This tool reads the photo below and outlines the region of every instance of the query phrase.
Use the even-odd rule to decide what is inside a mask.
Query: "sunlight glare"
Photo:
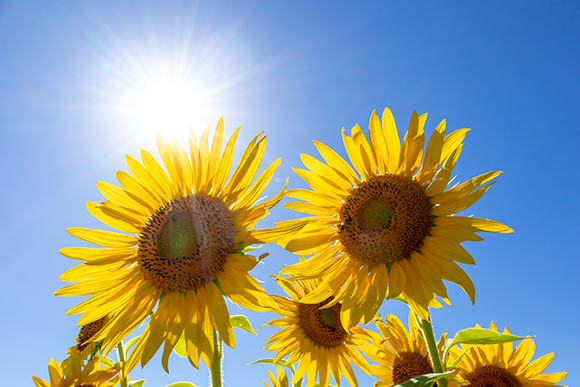
[[[129,94],[126,99],[125,110],[135,122],[139,130],[149,132],[153,134],[160,133],[168,139],[174,136],[181,138],[186,136],[190,128],[194,129],[197,134],[216,119],[210,115],[210,108],[206,102],[209,98],[201,91],[196,89],[193,83],[178,79],[162,79],[148,81],[140,88]]]

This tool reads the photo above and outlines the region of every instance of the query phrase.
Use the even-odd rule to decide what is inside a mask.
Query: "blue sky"
[[[305,184],[290,168],[301,167],[300,153],[317,154],[311,140],[320,140],[345,155],[339,130],[359,124],[366,130],[371,111],[391,108],[402,134],[413,110],[430,114],[425,128],[428,136],[444,117],[448,130],[471,127],[455,172],[459,182],[491,170],[505,171],[491,190],[465,214],[498,220],[514,228],[515,234],[483,235],[486,241],[466,244],[478,264],[465,269],[477,287],[475,307],[455,284],[447,285],[453,305],[432,312],[436,335],[494,321],[502,328],[507,325],[515,335],[536,335],[536,358],[552,351],[556,354],[547,372],[567,371],[566,385],[580,385],[579,354],[573,343],[579,315],[578,254],[575,244],[579,232],[578,123],[580,43],[580,7],[573,1],[420,2],[402,1],[367,2],[357,6],[346,2],[270,2],[86,1],[72,2],[0,1],[0,149],[3,214],[1,225],[3,252],[0,262],[0,331],[4,336],[0,352],[0,385],[32,385],[31,373],[46,379],[48,359],[62,360],[77,333],[77,317],[64,314],[81,300],[51,295],[64,284],[57,278],[75,263],[56,252],[61,248],[80,244],[64,230],[70,227],[104,228],[85,209],[85,202],[103,200],[95,181],[115,182],[116,170],[126,170],[125,155],[137,157],[142,147],[155,154],[155,132],[185,137],[180,131],[187,120],[199,131],[223,116],[228,135],[242,125],[238,144],[244,147],[259,131],[266,130],[268,144],[263,167],[282,156],[282,163],[267,194],[278,192],[289,175],[291,189]],[[253,360],[270,356],[261,346],[277,329],[264,327],[255,336],[236,330],[237,347],[224,353],[225,385],[257,386],[267,377],[267,365],[244,366]],[[160,386],[186,379],[201,387],[208,384],[208,370],[192,368],[186,360],[173,355],[168,376],[161,367],[159,356],[132,377],[147,379],[147,386]],[[272,253],[252,274],[263,281],[269,293],[284,294],[268,275],[297,259],[277,246],[263,246],[262,251]],[[180,103],[171,105],[173,119],[155,113],[154,107],[168,102],[166,94],[184,93]],[[279,206],[258,226],[301,216]],[[249,316],[255,328],[276,317],[272,313],[241,312]],[[396,302],[386,302],[380,311],[406,318],[407,310]],[[169,86],[152,97],[149,93],[159,82]],[[377,380],[359,373],[360,386]]]

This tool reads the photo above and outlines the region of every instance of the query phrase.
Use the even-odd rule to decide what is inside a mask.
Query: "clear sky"
[[[459,182],[491,170],[504,170],[498,181],[466,215],[495,219],[513,227],[515,234],[483,235],[485,242],[465,243],[478,265],[465,268],[478,289],[475,307],[456,284],[447,284],[453,305],[432,312],[436,335],[493,321],[519,335],[536,335],[536,358],[552,351],[556,355],[547,372],[568,371],[564,384],[580,386],[580,356],[576,346],[579,315],[579,255],[575,245],[579,232],[578,126],[580,42],[580,6],[575,1],[487,1],[386,1],[355,4],[346,2],[100,1],[50,2],[0,0],[0,196],[3,206],[1,228],[3,252],[0,259],[0,386],[32,385],[31,373],[47,380],[48,359],[62,360],[77,333],[76,317],[64,313],[82,300],[51,295],[64,284],[57,278],[76,263],[56,251],[80,243],[64,230],[70,227],[105,228],[85,209],[85,202],[103,200],[95,181],[115,183],[116,170],[127,170],[125,154],[137,157],[142,147],[156,155],[155,132],[184,137],[182,129],[188,121],[199,131],[224,116],[227,135],[242,125],[236,157],[255,134],[265,129],[268,141],[263,167],[282,156],[282,163],[266,193],[278,192],[289,175],[291,189],[305,185],[290,167],[301,167],[300,153],[317,155],[312,139],[324,142],[345,156],[340,130],[358,123],[367,131],[370,112],[390,107],[402,133],[413,110],[430,114],[425,128],[428,136],[444,117],[448,130],[471,127],[455,172]],[[225,385],[258,386],[267,376],[268,365],[244,366],[254,360],[273,356],[261,346],[278,329],[265,327],[256,336],[236,330],[237,349],[224,352]],[[152,387],[187,379],[198,386],[208,385],[208,370],[191,368],[187,360],[171,355],[169,376],[164,372],[158,355],[143,370],[137,369],[130,375]],[[277,246],[266,245],[261,249],[272,254],[252,272],[270,293],[285,294],[268,275],[297,259]],[[301,216],[279,205],[259,226]],[[272,313],[254,313],[230,307],[231,314],[246,313],[255,328],[277,316]],[[394,301],[384,303],[379,312],[408,316],[404,306]],[[359,384],[366,387],[374,380],[359,372]],[[169,117],[158,112],[165,104],[172,111]]]

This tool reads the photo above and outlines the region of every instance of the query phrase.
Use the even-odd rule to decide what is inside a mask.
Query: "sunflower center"
[[[305,335],[316,344],[322,347],[329,348],[334,348],[343,344],[348,333],[342,327],[340,317],[341,305],[337,303],[331,307],[323,309],[319,308],[331,301],[332,297],[320,303],[316,304],[299,304],[299,325]]]
[[[481,367],[476,368],[464,378],[470,382],[470,387],[522,387],[522,384],[515,375],[496,365],[486,365]]]
[[[428,359],[424,356],[415,352],[402,352],[397,355],[394,361],[392,370],[393,380],[395,384],[403,383],[414,377],[425,374],[433,373],[433,369]]]
[[[75,341],[78,343],[77,346],[78,350],[81,351],[86,348],[88,344],[87,341],[97,334],[102,328],[104,324],[105,317],[97,320],[93,322],[83,326],[80,330],[78,336]]]
[[[347,196],[339,212],[340,220],[338,227],[339,239],[346,253],[358,261],[371,266],[377,266],[383,264],[392,264],[410,258],[411,253],[420,248],[432,225],[431,205],[419,183],[403,176],[391,174],[373,176],[368,180],[364,181]]]
[[[139,239],[139,264],[145,278],[155,287],[165,292],[194,290],[213,280],[225,263],[235,244],[236,230],[231,212],[223,201],[210,196],[194,194],[186,197],[178,198],[161,207],[150,218]]]

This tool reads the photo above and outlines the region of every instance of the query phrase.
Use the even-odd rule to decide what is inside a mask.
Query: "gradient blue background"
[[[32,385],[31,373],[48,380],[47,364],[51,357],[61,361],[77,333],[77,317],[64,314],[81,299],[52,296],[63,284],[57,278],[76,263],[56,253],[61,248],[81,244],[64,230],[69,227],[104,228],[85,210],[85,202],[104,200],[94,181],[116,182],[115,171],[126,170],[125,154],[137,157],[142,147],[157,155],[154,132],[144,130],[138,118],[125,111],[119,100],[146,78],[178,73],[194,82],[203,102],[196,131],[224,116],[227,135],[242,125],[238,144],[245,146],[258,131],[266,130],[268,145],[263,167],[281,156],[283,160],[267,193],[278,193],[288,175],[291,189],[305,185],[290,167],[302,167],[299,153],[317,154],[311,140],[320,140],[345,155],[339,129],[359,123],[366,131],[371,111],[391,107],[402,136],[412,111],[430,112],[426,127],[428,136],[444,117],[449,130],[471,127],[455,172],[459,182],[491,170],[504,170],[496,185],[465,214],[499,220],[514,228],[516,234],[484,235],[485,242],[465,244],[478,263],[465,269],[476,285],[477,301],[474,307],[456,284],[447,285],[454,305],[432,312],[437,335],[492,321],[516,334],[536,336],[536,358],[550,352],[557,353],[547,372],[569,371],[563,385],[580,385],[578,342],[579,293],[577,248],[579,211],[578,144],[580,9],[577,2],[529,1],[525,2],[395,1],[370,2],[355,6],[346,2],[272,2],[80,1],[76,2],[0,1],[0,197],[2,205],[0,275],[0,386]],[[224,351],[225,386],[259,386],[267,376],[268,365],[244,366],[251,361],[273,355],[261,347],[277,329],[264,327],[257,336],[236,330],[237,348]],[[198,386],[208,385],[208,370],[191,368],[187,360],[172,355],[169,375],[164,373],[157,355],[144,370],[137,369],[130,375],[152,387],[188,379]],[[263,281],[269,293],[284,294],[268,275],[297,260],[278,246],[262,247],[272,255],[251,273]],[[278,205],[259,226],[266,227],[279,220],[301,216]],[[387,301],[379,312],[408,316],[404,305]],[[240,311],[249,316],[255,328],[277,316]],[[361,387],[377,380],[358,372]]]

